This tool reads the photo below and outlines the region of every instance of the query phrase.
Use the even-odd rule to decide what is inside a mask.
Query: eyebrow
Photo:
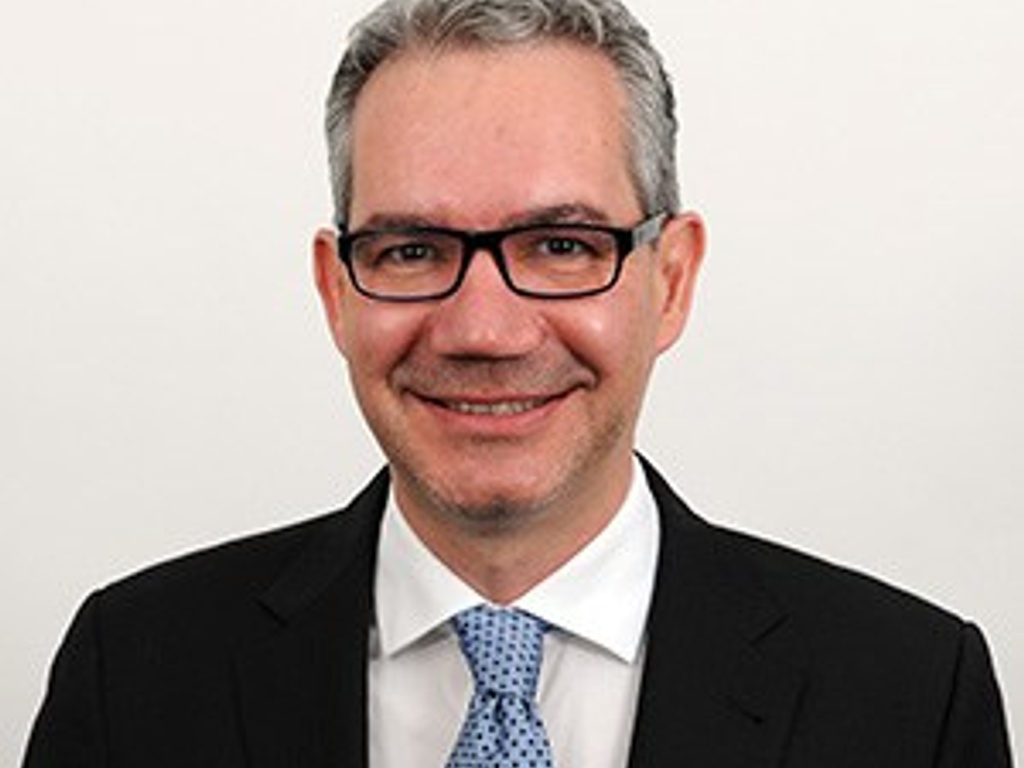
[[[504,227],[529,226],[537,224],[578,223],[606,224],[610,222],[610,218],[604,211],[583,203],[568,203],[531,209],[503,220]]]
[[[583,203],[574,202],[549,206],[542,206],[515,213],[501,220],[500,229],[537,225],[567,223],[581,223],[608,224],[611,220],[607,213],[593,206]],[[374,230],[392,230],[430,228],[436,227],[447,228],[447,224],[441,223],[435,218],[413,213],[381,212],[372,214],[356,229],[346,228],[348,232]]]

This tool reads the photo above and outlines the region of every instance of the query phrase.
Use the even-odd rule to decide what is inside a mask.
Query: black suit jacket
[[[701,521],[650,467],[646,467],[662,520],[662,545],[649,624],[648,648],[629,768],[1002,768],[1011,765],[1001,704],[984,641],[976,628],[934,607],[863,576]],[[362,768],[367,765],[366,666],[377,533],[387,491],[387,473],[381,473],[345,511],[158,566],[90,596],[76,617],[54,663],[49,688],[26,752],[25,768]]]

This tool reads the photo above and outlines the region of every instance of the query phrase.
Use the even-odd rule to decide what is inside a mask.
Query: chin
[[[458,493],[446,494],[442,489],[435,495],[435,499],[440,502],[440,506],[460,516],[470,520],[493,521],[518,519],[535,513],[549,506],[554,494],[546,493],[535,487],[527,489],[504,486],[499,488],[494,487],[475,489],[460,488]]]
[[[437,511],[466,525],[503,529],[520,524],[540,514],[549,507],[557,494],[535,482],[489,484],[466,487],[463,477],[433,478],[418,478],[412,482],[416,495]]]

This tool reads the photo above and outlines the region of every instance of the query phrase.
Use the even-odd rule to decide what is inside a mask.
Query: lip
[[[413,393],[416,400],[426,406],[428,412],[448,431],[454,434],[511,438],[526,435],[548,425],[555,412],[571,394],[571,390],[554,394],[538,395],[460,396],[442,396]]]
[[[484,416],[498,418],[504,418],[522,415],[541,408],[556,398],[551,396],[492,399],[483,400],[470,398],[430,398],[434,404],[461,415]]]

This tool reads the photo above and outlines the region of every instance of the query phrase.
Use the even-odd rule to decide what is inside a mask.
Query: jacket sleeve
[[[939,768],[1011,768],[1012,762],[1003,707],[990,656],[981,632],[974,625],[968,624],[964,627],[952,693],[948,706],[945,724],[939,744],[935,765]]]
[[[47,691],[31,732],[23,762],[23,768],[101,768],[107,764],[104,728],[104,710],[101,683],[102,660],[98,628],[98,598],[93,594],[83,605],[75,617],[58,651],[52,666]]]

